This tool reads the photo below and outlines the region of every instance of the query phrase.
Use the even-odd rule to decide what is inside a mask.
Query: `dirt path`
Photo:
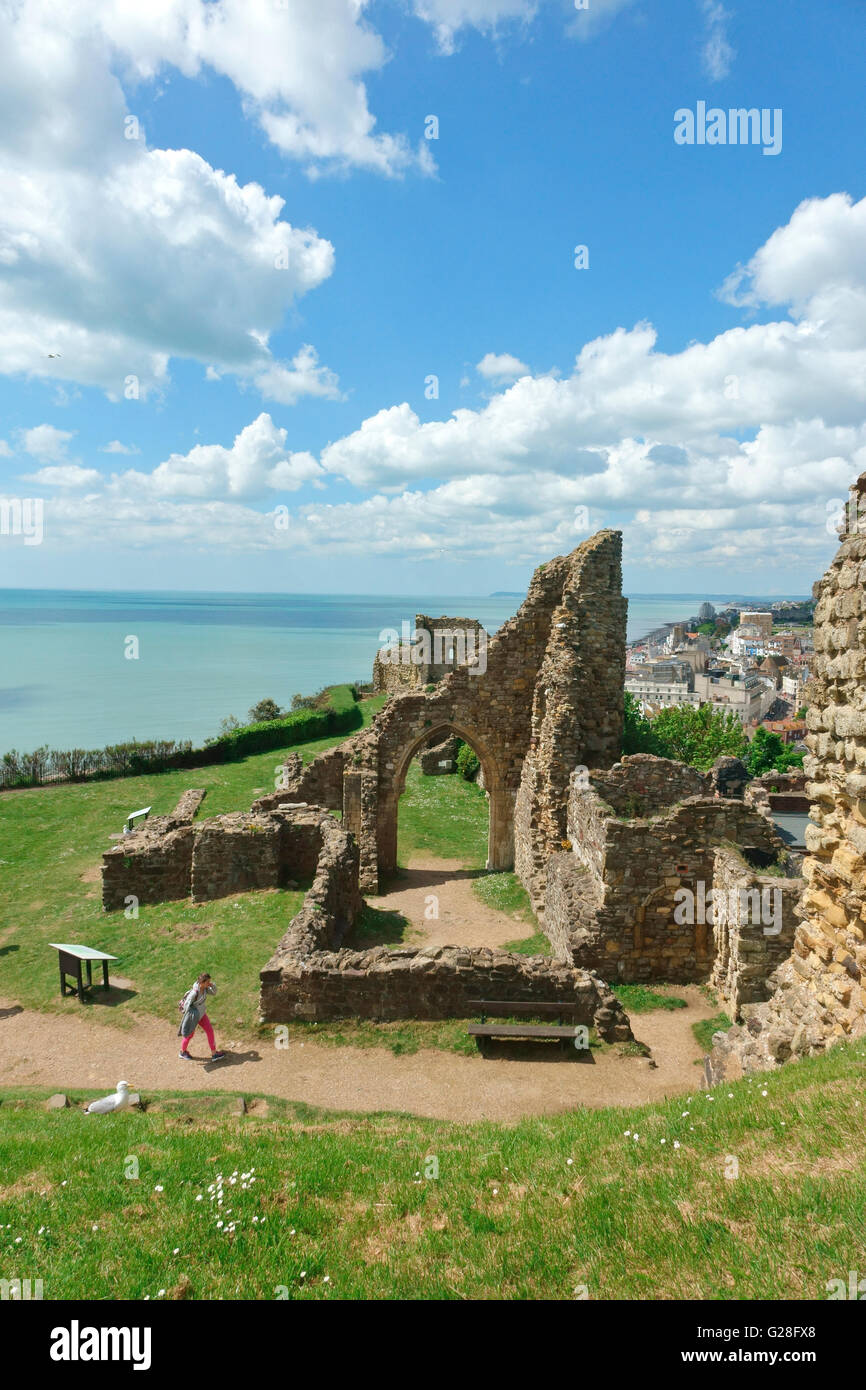
[[[443,859],[417,854],[412,856],[404,873],[390,883],[384,895],[367,898],[373,907],[401,913],[413,926],[406,944],[441,946],[450,945],[499,947],[532,934],[532,928],[517,914],[504,913],[483,903],[473,891],[473,882],[478,876],[476,871],[464,869],[460,860]],[[433,919],[426,915],[431,905],[431,898],[435,898],[438,917]]]
[[[652,1048],[656,1069],[639,1059],[619,1056],[614,1049],[584,1060],[562,1057],[555,1045],[528,1061],[520,1048],[484,1059],[431,1050],[396,1057],[386,1048],[332,1047],[292,1041],[284,1051],[261,1044],[233,1046],[216,1013],[217,1038],[230,1054],[222,1064],[205,1061],[205,1043],[196,1035],[192,1049],[199,1061],[181,1062],[171,1025],[141,1016],[122,1032],[90,1021],[72,1000],[66,1017],[20,1009],[13,1001],[0,999],[0,1085],[30,1085],[108,1093],[122,1077],[144,1094],[157,1089],[229,1091],[273,1095],[331,1109],[369,1112],[391,1110],[461,1122],[485,1119],[509,1123],[528,1115],[550,1114],[580,1107],[635,1106],[679,1092],[691,1093],[700,1085],[699,1051],[690,1024],[714,1013],[695,986],[675,991],[688,1000],[688,1008],[640,1015],[632,1021],[636,1035]]]

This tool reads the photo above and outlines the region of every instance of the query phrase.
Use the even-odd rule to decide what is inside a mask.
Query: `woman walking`
[[[226,1054],[216,1049],[213,1029],[206,1012],[208,995],[215,995],[217,989],[208,972],[202,972],[180,1003],[182,1018],[178,1033],[183,1039],[179,1055],[181,1059],[193,1060],[188,1051],[193,1033],[200,1024],[204,1031],[211,1050],[211,1061],[222,1060]]]

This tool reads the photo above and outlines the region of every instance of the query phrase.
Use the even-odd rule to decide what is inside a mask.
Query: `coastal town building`
[[[761,674],[742,675],[716,668],[697,670],[679,655],[668,660],[648,663],[627,677],[625,690],[637,699],[644,713],[651,714],[665,707],[681,705],[696,707],[710,703],[734,714],[745,725],[763,719],[776,699],[775,679]]]
[[[740,610],[739,623],[740,627],[748,626],[757,628],[761,635],[768,638],[772,636],[773,622],[773,612],[758,610]]]
[[[726,641],[728,651],[735,657],[759,657],[765,654],[766,633],[759,625],[752,623],[742,623],[730,633]]]

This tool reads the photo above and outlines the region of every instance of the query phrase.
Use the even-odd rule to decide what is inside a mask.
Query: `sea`
[[[222,719],[232,714],[243,722],[250,707],[265,696],[288,708],[295,693],[309,694],[338,681],[370,681],[374,656],[388,629],[413,628],[415,613],[478,618],[491,634],[518,609],[524,595],[334,595],[179,592],[61,591],[0,589],[0,754],[13,749],[26,753],[40,746],[93,749],[126,740],[160,738],[198,742],[217,733]],[[764,601],[758,596],[699,594],[638,594],[629,597],[628,638],[637,639],[659,626],[691,617],[706,598],[716,606]]]

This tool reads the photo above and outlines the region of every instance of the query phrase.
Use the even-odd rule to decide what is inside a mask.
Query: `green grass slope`
[[[330,1115],[272,1100],[267,1117],[229,1118],[229,1096],[162,1098],[148,1112],[96,1118],[72,1110],[45,1113],[43,1094],[6,1092],[0,1111],[0,1264],[5,1278],[42,1278],[45,1298],[353,1299],[574,1299],[584,1287],[589,1299],[826,1299],[828,1281],[866,1267],[866,1163],[862,1143],[865,1048],[862,1041],[765,1077],[636,1109],[583,1110],[506,1127],[487,1123],[464,1126],[391,1115]]]

